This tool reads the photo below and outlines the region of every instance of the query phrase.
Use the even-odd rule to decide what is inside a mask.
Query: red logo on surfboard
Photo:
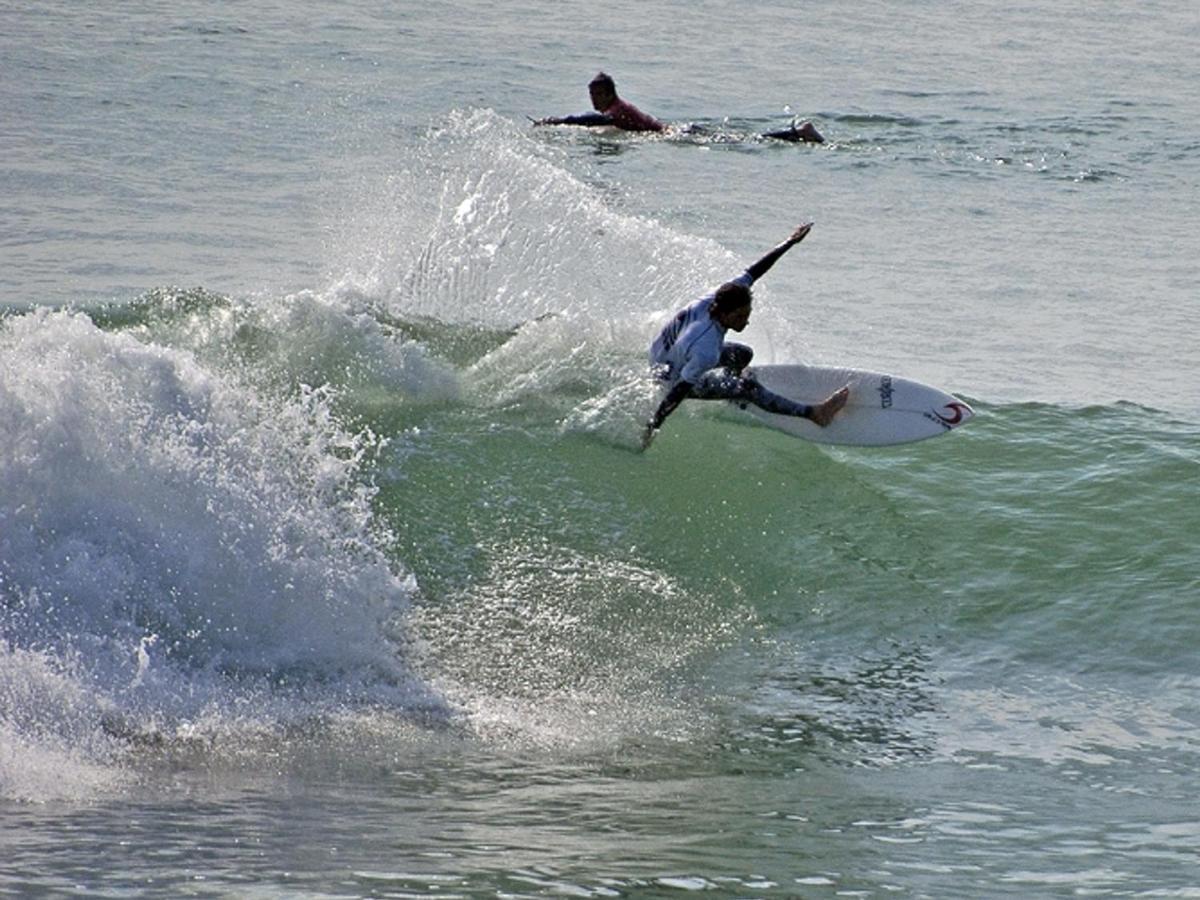
[[[944,404],[943,410],[948,410],[948,413],[933,411],[932,415],[946,427],[952,428],[962,423],[974,413],[966,404],[959,402]]]

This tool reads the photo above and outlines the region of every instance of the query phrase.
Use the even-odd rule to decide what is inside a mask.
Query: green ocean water
[[[239,634],[261,616],[263,597],[244,597],[245,621],[205,581],[173,587],[172,607],[191,605],[188,620],[166,613],[153,585],[126,585],[126,606],[101,604],[107,591],[63,590],[57,637],[33,625],[33,592],[7,609],[27,647],[9,644],[9,697],[28,697],[10,733],[68,754],[71,792],[85,791],[94,839],[130,833],[101,817],[114,803],[134,805],[133,819],[199,815],[217,824],[175,832],[182,860],[164,875],[168,893],[200,871],[233,885],[245,852],[213,849],[213,870],[189,860],[186,846],[223,848],[222,828],[253,836],[254,881],[334,893],[477,891],[662,895],[688,890],[809,896],[839,890],[1051,894],[1065,882],[1117,890],[1133,875],[1088,862],[1116,857],[1162,884],[1188,884],[1194,857],[1184,817],[1194,756],[1194,503],[1185,502],[1200,450],[1194,425],[1133,404],[1088,407],[972,402],[979,416],[964,430],[929,442],[884,449],[818,448],[751,424],[714,404],[681,412],[647,454],[637,452],[629,389],[612,393],[613,369],[636,376],[641,363],[631,352],[548,374],[526,351],[557,337],[575,343],[592,324],[554,318],[504,330],[311,309],[290,341],[263,329],[263,307],[199,292],[158,292],[123,310],[51,317],[89,384],[121,375],[138,346],[189,345],[170,365],[176,378],[192,363],[294,417],[297,366],[331,386],[301,414],[300,434],[323,435],[317,457],[293,457],[289,477],[363,529],[352,547],[325,533],[298,542],[331,569],[385,564],[405,574],[382,610],[383,638],[314,605],[281,615],[251,644]],[[79,574],[72,553],[169,570],[180,562],[155,550],[179,521],[161,512],[142,548],[106,536],[190,495],[251,506],[264,498],[226,483],[241,465],[205,445],[223,415],[137,376],[120,429],[142,432],[152,472],[129,472],[104,513],[65,525],[52,507],[40,516],[42,565],[61,585]],[[219,568],[255,562],[247,531],[199,520],[187,540],[214,546]],[[302,839],[349,856],[347,882],[335,887],[292,845]],[[334,574],[333,587],[359,607],[382,586]],[[290,567],[258,589],[285,593],[310,562],[292,546]],[[371,353],[385,333],[414,353],[387,370]],[[121,451],[100,441],[67,462],[85,479],[97,453]],[[387,388],[416,358],[424,368],[419,391]],[[48,834],[45,799],[11,819]],[[286,485],[265,493],[272,519],[298,500]],[[46,792],[28,762],[9,784]],[[12,885],[68,887],[59,876],[13,878]],[[243,409],[224,443],[260,421]],[[116,868],[99,881],[80,872],[80,884],[124,883]],[[334,459],[351,469],[320,489]],[[57,427],[71,422],[61,386]],[[83,480],[94,505],[109,490]],[[290,427],[255,440],[296,440]],[[141,835],[136,847],[161,846],[161,836]]]

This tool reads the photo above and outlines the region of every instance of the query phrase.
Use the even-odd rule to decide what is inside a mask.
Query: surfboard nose
[[[943,404],[940,409],[935,409],[932,414],[948,428],[954,428],[965,423],[975,416],[974,410],[963,401],[955,400],[955,401]]]

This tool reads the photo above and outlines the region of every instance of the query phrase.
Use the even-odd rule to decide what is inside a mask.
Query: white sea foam
[[[43,652],[15,649],[0,642],[0,799],[31,801],[85,799],[122,784],[125,776],[118,760],[118,742],[98,726],[110,704],[71,671],[73,660]]]
[[[415,586],[382,552],[389,537],[371,513],[373,490],[362,471],[378,444],[370,432],[349,432],[337,422],[328,389],[297,387],[288,400],[262,394],[230,375],[202,365],[194,354],[99,330],[84,314],[39,312],[8,320],[0,331],[0,417],[7,425],[0,460],[0,645],[8,648],[0,676],[0,724],[8,735],[5,783],[34,756],[82,746],[74,737],[82,714],[92,735],[103,735],[110,712],[126,720],[119,730],[182,719],[248,695],[242,685],[267,680],[403,684],[407,676],[385,631],[404,609]],[[35,683],[67,685],[51,691],[30,687]]]

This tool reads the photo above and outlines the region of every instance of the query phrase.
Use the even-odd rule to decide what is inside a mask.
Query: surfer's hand
[[[801,225],[797,227],[788,240],[788,244],[796,244],[803,240],[811,230],[813,223],[809,222]]]
[[[640,449],[643,451],[647,450],[653,440],[656,430],[655,425],[651,422],[645,425],[640,437]]]

